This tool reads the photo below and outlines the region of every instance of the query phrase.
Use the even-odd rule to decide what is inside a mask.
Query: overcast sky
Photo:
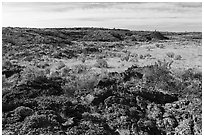
[[[172,31],[202,31],[202,3],[59,3],[39,3],[18,3],[5,3],[5,1],[2,5],[3,11],[3,26],[5,27],[9,26],[22,27],[83,27],[94,27],[117,28],[124,28],[134,30],[149,30]]]

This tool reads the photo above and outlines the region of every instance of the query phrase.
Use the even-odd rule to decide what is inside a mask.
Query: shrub
[[[2,63],[2,74],[6,76],[6,78],[10,77],[15,74],[19,74],[23,69],[24,67],[14,64],[13,64],[9,61],[5,61],[3,62]]]
[[[172,66],[173,61],[168,61],[164,59],[163,61],[159,60],[155,63],[156,66],[165,70],[169,71],[171,68],[171,64]]]
[[[181,60],[182,58],[182,56],[181,55],[177,55],[173,58],[176,60]]]
[[[147,58],[145,57],[150,58],[152,55],[148,53],[147,53],[142,56],[145,58]]]
[[[132,59],[131,57],[129,61],[132,62],[138,62],[138,59],[136,57],[132,57]]]
[[[129,56],[125,56],[124,59],[125,61],[129,61]]]
[[[2,75],[2,88],[4,88],[7,84],[7,79],[5,75]]]
[[[3,69],[7,69],[12,67],[12,63],[8,60],[2,62],[2,67]]]
[[[102,68],[108,68],[108,64],[106,60],[104,59],[98,59],[96,62],[95,67]]]
[[[96,57],[97,60],[102,59],[103,59],[107,56],[104,55],[101,55],[101,54]],[[108,52],[105,54],[108,56],[110,56],[110,54],[112,53]]]
[[[82,53],[79,57],[79,61],[80,60],[83,62],[81,63],[85,63],[86,59],[86,54]]]
[[[86,89],[88,92],[88,90],[92,90],[96,85],[98,82],[97,83],[98,79],[98,76],[96,74],[92,73],[85,73],[87,74],[83,74],[77,77],[77,89]]]
[[[167,57],[172,58],[174,58],[175,54],[175,53],[172,52],[168,52],[166,53]]]
[[[182,83],[184,88],[185,89],[181,90],[181,96],[186,97],[200,98],[201,100],[202,96],[202,84],[201,80],[195,79],[194,80],[183,82],[185,83]]]
[[[122,57],[121,55],[120,60],[123,61],[125,60],[123,55]]]
[[[165,48],[164,44],[157,44],[159,43],[155,44],[155,45],[157,48],[161,48],[161,49]]]
[[[49,75],[50,73],[50,68],[46,68],[45,70],[45,74]]]
[[[64,85],[62,87],[64,94],[68,96],[69,97],[74,97],[74,94],[77,89],[77,88],[74,82],[71,82],[67,83]]]
[[[119,59],[122,55],[118,53],[117,56]]]
[[[2,75],[2,93],[4,91],[8,91],[8,89],[12,88],[18,81],[18,75],[16,74],[12,75],[12,76],[8,78],[7,79],[5,75]]]
[[[128,61],[129,61],[130,55],[131,54],[126,54],[125,56],[121,57],[121,61],[125,61],[123,60]]]
[[[192,69],[188,69],[184,71],[178,76],[182,78],[182,80],[187,81],[195,79],[199,79],[201,82],[202,76],[202,72],[198,72]]]
[[[170,70],[171,69],[171,65],[173,62],[174,61],[169,61],[171,62],[165,60],[161,61],[159,59],[156,63],[155,61],[155,65],[147,66],[143,69],[144,77],[147,85],[150,86],[155,87],[159,89],[168,90],[174,90],[172,89],[176,88],[174,84],[176,83],[173,81],[173,77]]]
[[[178,86],[179,88],[178,92],[181,97],[184,98],[188,97],[193,98],[202,98],[202,72],[201,72],[197,70],[192,69],[189,69],[182,71],[176,74],[177,77],[180,78],[181,81]]]
[[[145,55],[144,57],[141,53],[141,55],[139,55],[140,60],[141,59],[145,59]]]
[[[35,67],[27,67],[22,73],[21,71],[21,76],[20,80],[21,78],[21,83],[26,83],[24,82],[32,81],[39,77],[47,77],[45,75],[46,73],[42,70],[39,69]]]
[[[47,76],[49,77],[59,77],[60,76],[60,72],[58,71],[53,71],[50,73],[51,74]]]
[[[86,59],[85,57],[82,57],[81,61],[83,62],[81,63],[85,63]]]
[[[75,73],[81,73],[86,72],[90,69],[89,68],[87,65],[79,64],[78,65],[74,65],[72,68],[72,72]]]
[[[122,50],[123,53],[127,53],[128,51],[125,49]]]
[[[152,47],[150,46],[148,46],[146,47],[147,51],[151,51]]]
[[[45,68],[49,66],[49,63],[45,62],[41,61],[43,62],[39,62],[37,65],[37,67],[44,69]]]
[[[129,56],[131,55],[131,52],[129,51],[127,51],[126,55]]]
[[[26,56],[22,59],[25,61],[31,62],[32,61],[34,57],[32,56]]]
[[[137,53],[133,53],[129,56],[134,57],[138,57],[138,54]]]
[[[58,64],[56,69],[59,70],[66,66],[64,63],[65,62],[60,61]]]
[[[48,116],[43,114],[39,115],[37,114],[33,114],[35,115],[30,116],[25,119],[25,124],[24,122],[23,129],[25,130],[31,128],[37,128],[46,127],[52,125],[57,125],[57,121],[56,120],[51,118],[52,117],[48,117]]]
[[[91,90],[92,92],[94,88],[98,82],[99,76],[97,73],[89,72],[85,72],[87,73],[82,73],[77,75],[73,74],[75,75],[70,75],[65,78],[65,83],[62,87],[65,94],[70,97],[82,96],[88,93],[86,92],[89,92],[90,94]]]
[[[71,69],[70,68],[66,66],[67,67],[64,67],[61,71],[61,75],[63,76],[67,76],[69,73]]]

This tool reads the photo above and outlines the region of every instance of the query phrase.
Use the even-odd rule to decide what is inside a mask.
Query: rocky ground
[[[3,28],[2,44],[2,134],[7,135],[27,134],[70,135],[202,135],[202,68],[201,61],[202,57],[201,42],[202,38],[201,33],[184,33],[133,31],[116,29],[89,28],[53,29],[11,28]]]

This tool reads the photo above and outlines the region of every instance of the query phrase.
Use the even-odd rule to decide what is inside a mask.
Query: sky
[[[60,28],[79,27],[92,27],[115,28],[120,28],[134,30],[148,30],[171,31],[197,31],[202,32],[202,3],[196,2],[191,3],[187,2],[180,3],[176,2],[166,3],[142,3],[136,2],[126,3],[122,2],[108,3],[103,3],[99,2],[97,3],[93,3],[84,2],[86,3],[56,2],[26,2],[2,2],[2,23],[3,27],[23,27],[46,28],[52,28],[56,27]]]

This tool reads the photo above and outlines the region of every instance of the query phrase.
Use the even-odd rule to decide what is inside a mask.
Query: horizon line
[[[116,28],[112,27],[114,28],[100,27],[84,27],[86,26],[82,27],[27,27],[11,26],[2,26],[2,28],[21,28],[36,29],[73,29],[77,28],[75,29],[85,28],[89,29],[93,28],[100,29],[115,30],[113,29],[117,30],[136,31],[152,31],[167,32],[174,32],[178,33],[181,32],[179,33],[193,32],[197,32],[202,33],[202,29],[201,31],[177,31],[161,30],[156,29],[154,30],[138,30],[134,29],[122,28]]]

